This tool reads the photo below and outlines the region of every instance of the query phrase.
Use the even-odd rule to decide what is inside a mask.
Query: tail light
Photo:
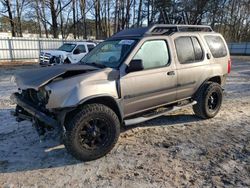
[[[229,58],[228,63],[228,73],[232,72],[231,71],[231,66],[232,62],[231,58]]]

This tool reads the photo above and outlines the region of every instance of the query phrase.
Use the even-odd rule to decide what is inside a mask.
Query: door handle
[[[206,54],[208,60],[211,59],[211,54],[209,53]]]
[[[167,75],[171,76],[175,75],[175,71],[171,71],[167,72]]]

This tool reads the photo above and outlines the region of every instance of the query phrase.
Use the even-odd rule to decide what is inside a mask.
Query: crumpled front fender
[[[116,85],[116,80],[107,80],[107,72],[100,72],[95,74],[89,74],[81,75],[71,78],[54,82],[47,85],[45,89],[50,91],[50,94],[48,103],[45,107],[49,109],[58,108],[62,108],[78,106],[83,100],[92,96],[110,96],[117,100],[118,96]]]

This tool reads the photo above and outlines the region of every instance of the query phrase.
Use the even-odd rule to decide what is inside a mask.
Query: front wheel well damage
[[[102,104],[110,108],[115,112],[118,117],[121,123],[122,121],[122,114],[118,104],[112,97],[106,96],[101,96],[103,97],[99,97],[93,98],[83,102],[83,103],[78,106],[73,110],[67,113],[65,117],[65,124],[73,118],[73,116],[74,116],[87,104],[94,104],[92,103]]]

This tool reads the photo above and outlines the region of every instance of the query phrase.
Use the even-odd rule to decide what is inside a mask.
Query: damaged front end
[[[46,109],[45,106],[48,100],[48,97],[45,90],[41,89],[37,91],[33,89],[26,89],[28,90],[24,90],[20,93],[13,93],[11,96],[11,100],[17,104],[15,111],[12,112],[18,122],[25,120],[27,120],[31,121],[36,128],[39,134],[39,135],[43,135],[47,130],[50,130],[59,126],[60,124],[58,120],[56,118],[55,114],[54,114]]]
[[[108,76],[112,70],[101,70],[97,67],[85,65],[70,65],[66,66],[62,65],[63,66],[56,66],[48,68],[47,67],[19,73],[20,74],[15,75],[15,80],[19,89],[19,92],[13,93],[11,97],[12,101],[17,105],[15,111],[11,113],[16,117],[17,121],[30,120],[38,131],[39,135],[43,135],[48,130],[59,127],[60,131],[65,131],[65,120],[68,113],[78,107],[81,102],[91,96],[99,96],[103,93],[110,93],[116,96],[116,85],[115,80],[108,80]]]

